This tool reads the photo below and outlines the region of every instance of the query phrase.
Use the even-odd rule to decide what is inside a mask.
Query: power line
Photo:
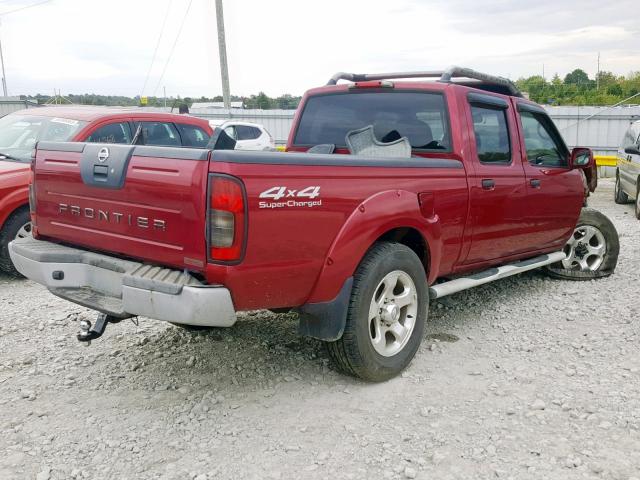
[[[640,92],[637,93],[618,102],[601,110],[600,110],[595,113],[584,118],[579,120],[572,124],[559,129],[560,131],[566,130],[575,126],[579,124],[584,121],[588,120],[604,112],[621,105],[626,102],[638,96],[640,96]]]
[[[193,0],[190,0],[184,15],[175,39],[172,46],[164,66],[161,75],[153,92],[154,97],[164,77],[166,70],[171,59],[176,46],[180,36],[185,23],[186,19],[191,7]]]
[[[53,0],[44,0],[44,1],[37,3],[17,8],[18,9],[11,10],[4,12],[0,13],[0,17],[27,9],[42,5],[50,2]]]
[[[153,65],[154,65],[159,46],[161,42],[163,35],[167,19],[171,8],[172,0],[169,0],[164,18],[162,24],[155,48],[153,54],[152,59],[147,72],[143,87],[140,93],[143,94],[146,88]]]

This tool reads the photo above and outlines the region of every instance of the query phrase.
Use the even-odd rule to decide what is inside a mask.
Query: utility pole
[[[224,108],[230,109],[231,105],[230,100],[230,93],[228,69],[224,25],[223,9],[222,0],[215,0],[217,24],[218,42],[221,73]]]
[[[166,90],[166,86],[163,86],[164,98],[164,106],[166,109],[167,103]]]
[[[596,87],[597,91],[599,91],[599,87],[600,79],[599,75],[600,71],[600,52],[598,52],[597,59],[597,68],[596,83]]]
[[[542,67],[542,77],[544,81],[545,79],[545,66],[543,62]]]
[[[1,40],[0,41],[0,60],[2,72],[2,85],[4,98],[8,96],[7,89],[7,85],[5,71],[4,60],[3,56]]]

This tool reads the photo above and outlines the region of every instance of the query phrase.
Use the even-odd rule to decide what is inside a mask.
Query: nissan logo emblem
[[[99,162],[103,163],[104,162],[109,158],[109,149],[106,147],[104,147],[100,149],[98,153],[98,158]]]

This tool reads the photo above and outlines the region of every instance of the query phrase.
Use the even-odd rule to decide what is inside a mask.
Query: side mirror
[[[638,146],[636,146],[626,147],[624,151],[625,151],[626,154],[636,155],[640,155],[640,145]]]
[[[589,192],[592,192],[596,190],[598,176],[596,163],[591,149],[582,147],[576,147],[571,152],[569,167],[572,169],[579,169],[584,173],[585,185],[585,195],[588,196]]]
[[[595,161],[591,149],[581,147],[577,147],[572,150],[569,165],[572,169],[576,168],[583,169],[590,169],[595,166]]]

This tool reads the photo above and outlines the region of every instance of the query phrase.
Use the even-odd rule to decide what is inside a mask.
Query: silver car
[[[615,190],[615,202],[621,204],[628,203],[631,198],[635,199],[635,213],[637,218],[640,219],[640,121],[635,121],[629,128],[625,134],[622,144],[618,151]]]

